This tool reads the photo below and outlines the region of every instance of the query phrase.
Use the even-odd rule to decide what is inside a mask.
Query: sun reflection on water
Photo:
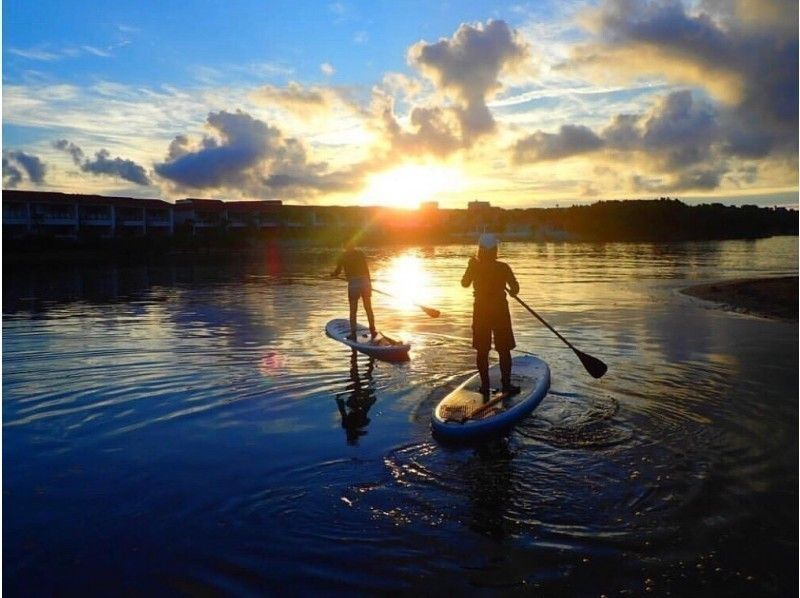
[[[438,293],[433,283],[432,277],[420,257],[410,253],[405,253],[394,258],[383,268],[376,272],[375,281],[375,287],[388,294],[386,298],[395,309],[410,312],[418,310],[417,305],[435,302],[438,297]]]

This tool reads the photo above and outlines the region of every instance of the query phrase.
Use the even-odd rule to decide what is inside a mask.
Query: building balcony
[[[78,220],[74,217],[49,216],[45,215],[46,216],[34,216],[31,221],[36,224],[55,226],[72,225],[78,225]]]

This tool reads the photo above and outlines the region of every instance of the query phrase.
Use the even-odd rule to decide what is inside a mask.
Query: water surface
[[[610,371],[601,381],[590,378],[570,350],[515,303],[511,306],[519,349],[536,353],[551,365],[552,389],[536,412],[504,439],[474,447],[443,447],[430,434],[430,414],[435,402],[474,371],[474,354],[469,345],[471,296],[458,285],[472,246],[367,250],[377,287],[400,298],[374,297],[379,329],[414,344],[409,363],[377,362],[323,336],[326,321],[347,315],[344,283],[326,278],[336,258],[328,249],[267,247],[262,256],[220,263],[106,267],[6,268],[3,289],[3,563],[5,588],[13,594],[125,592],[200,593],[451,591],[588,595],[656,594],[785,595],[797,587],[798,415],[798,326],[725,312],[677,293],[690,284],[727,278],[797,274],[797,239],[668,244],[503,244],[501,254],[520,278],[522,298],[579,348],[606,361]],[[409,300],[439,308],[443,317],[431,320]]]

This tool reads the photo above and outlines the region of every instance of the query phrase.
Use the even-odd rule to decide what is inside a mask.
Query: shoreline
[[[790,321],[798,321],[798,276],[786,276],[782,277],[737,279],[695,285],[681,289],[680,293],[699,299],[715,303],[724,309],[771,319]]]

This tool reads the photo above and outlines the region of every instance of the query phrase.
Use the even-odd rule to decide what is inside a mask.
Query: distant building
[[[281,224],[280,213],[282,201],[278,200],[253,200],[227,201],[207,199],[186,198],[177,201],[174,208],[176,224],[184,229],[196,234],[212,230],[277,228]]]
[[[172,204],[158,199],[142,199],[27,191],[5,190],[2,197],[3,215],[3,233],[11,238],[35,235],[63,238],[96,237],[105,238],[116,237],[172,234],[174,227]]]
[[[468,202],[468,211],[476,211],[487,210],[491,208],[490,201],[478,201],[476,200]]]
[[[437,201],[427,201],[425,202],[421,202],[419,206],[420,211],[436,211],[440,208]]]

